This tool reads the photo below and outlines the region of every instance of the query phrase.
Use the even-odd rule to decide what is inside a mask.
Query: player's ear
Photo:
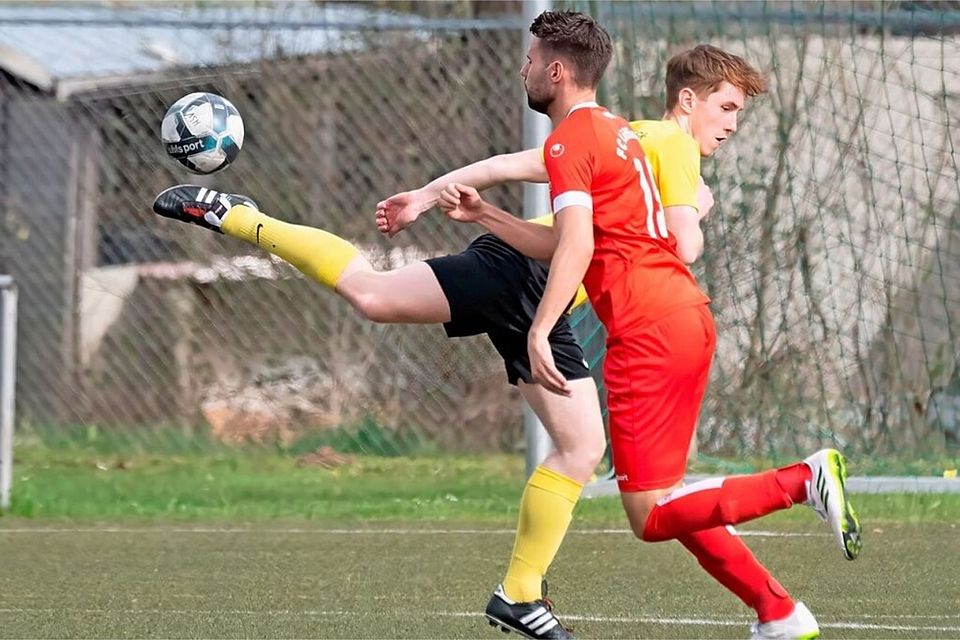
[[[679,90],[677,105],[685,114],[690,114],[693,110],[696,104],[698,98],[694,90],[688,87],[685,87]]]
[[[563,76],[565,68],[561,60],[555,60],[548,66],[548,76],[551,82],[559,82]]]

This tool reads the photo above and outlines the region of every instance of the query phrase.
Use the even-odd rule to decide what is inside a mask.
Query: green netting
[[[368,223],[376,200],[475,159],[520,148],[524,101],[518,77],[525,27],[515,4],[405,3],[430,15],[368,16],[384,5],[276,3],[238,8],[205,3],[151,17],[152,5],[126,4],[71,10],[10,5],[0,15],[0,41],[29,57],[5,57],[0,95],[0,269],[16,276],[21,294],[17,403],[19,433],[56,440],[136,442],[145,447],[181,447],[186,438],[277,443],[297,449],[315,443],[390,455],[439,450],[512,450],[522,441],[519,397],[506,389],[498,357],[483,339],[448,342],[439,329],[372,327],[295,273],[240,244],[152,220],[147,207],[155,191],[188,177],[166,157],[155,137],[165,106],[188,91],[213,90],[228,96],[244,115],[249,139],[236,164],[206,183],[251,193],[271,214],[344,234],[386,267],[463,248],[473,231],[432,217],[389,244]],[[664,64],[671,54],[702,41],[743,55],[768,73],[771,89],[744,112],[738,133],[703,169],[718,202],[706,226],[706,252],[695,272],[713,299],[720,341],[700,428],[699,451],[709,460],[751,457],[780,460],[832,442],[859,456],[891,461],[950,459],[960,442],[960,371],[956,331],[960,304],[960,197],[957,162],[960,105],[960,11],[954,2],[734,2],[580,2],[611,29],[617,51],[600,99],[630,119],[662,116]],[[205,24],[223,56],[178,56],[181,30]],[[577,320],[593,364],[602,358],[603,335],[593,320]],[[491,200],[519,213],[520,189],[491,192]],[[118,55],[133,38],[137,54]]]
[[[960,106],[960,11],[955,3],[849,3],[775,2],[579,3],[609,28],[617,50],[602,91],[605,102],[628,118],[659,118],[663,112],[662,72],[670,55],[703,41],[744,56],[769,75],[770,93],[749,103],[736,136],[702,168],[718,202],[705,226],[706,252],[694,271],[712,298],[720,338],[710,388],[699,427],[699,448],[709,456],[780,459],[831,443],[860,455],[902,459],[955,457],[960,440],[960,343],[957,339],[960,315],[960,200],[957,153]]]

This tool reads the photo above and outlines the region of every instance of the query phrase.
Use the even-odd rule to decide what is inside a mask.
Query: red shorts
[[[708,381],[710,366],[716,344],[715,326],[707,304],[679,309],[624,336],[615,336],[608,342],[604,368],[604,378],[608,395],[609,425],[613,462],[620,491],[633,492],[671,487],[684,477],[688,453]]]

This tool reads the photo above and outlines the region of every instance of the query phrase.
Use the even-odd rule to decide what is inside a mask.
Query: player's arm
[[[551,261],[545,290],[528,333],[528,352],[531,374],[534,380],[549,391],[566,396],[572,393],[569,384],[556,366],[549,340],[550,333],[577,291],[589,266],[594,249],[592,186],[596,178],[598,142],[594,130],[574,125],[563,131],[555,131],[547,143],[554,142],[560,152],[546,155],[544,160],[551,187],[552,207],[555,213],[554,226],[557,244]]]
[[[545,182],[547,178],[541,155],[541,150],[537,148],[518,152],[494,156],[452,171],[415,190],[396,194],[379,203],[376,216],[378,229],[391,237],[414,222],[423,213],[438,203],[441,193],[446,186],[453,183],[470,186],[480,191],[501,183],[514,181]]]
[[[643,146],[646,153],[656,156],[658,185],[668,231],[676,238],[678,255],[685,264],[693,264],[702,253],[704,242],[700,222],[703,217],[701,199],[698,194],[702,181],[700,177],[700,158],[699,149],[694,139],[684,134],[663,139]]]
[[[457,183],[450,183],[442,190],[438,203],[449,218],[460,222],[477,223],[523,254],[535,259],[550,262],[557,245],[557,237],[553,227],[520,219],[480,198],[476,189],[470,186]]]
[[[533,379],[549,391],[568,396],[572,393],[566,380],[556,368],[549,343],[548,337],[559,318],[564,314],[571,300],[575,295],[586,272],[593,254],[594,246],[591,209],[580,205],[572,205],[563,208],[556,216],[555,224],[557,243],[549,271],[545,290],[528,334],[528,350],[531,360],[531,372]]]
[[[521,253],[534,259],[546,262],[551,262],[558,244],[557,228],[536,222],[520,219],[503,210],[489,204],[484,208],[483,215],[476,221],[490,233],[495,235]]]
[[[432,181],[420,189],[434,197],[434,203],[443,189],[447,184],[455,182],[473,187],[479,191],[507,182],[523,181],[528,182],[547,182],[547,176],[539,148],[512,153],[497,155],[452,171]]]
[[[477,222],[525,255],[544,262],[549,262],[555,253],[557,242],[557,235],[553,225],[554,216],[550,214],[532,219],[528,221],[519,220],[510,214],[487,203],[478,197],[474,200],[473,195],[476,191],[463,185],[452,184],[447,187],[441,197],[439,204],[446,214],[453,219],[465,222]],[[588,296],[582,284],[568,307],[568,312],[588,302]],[[470,203],[477,202],[475,212],[471,214]],[[466,189],[474,192],[465,197]]]
[[[684,263],[689,265],[696,261],[703,252],[704,238],[700,224],[703,219],[707,217],[714,203],[712,192],[700,177],[696,196],[696,207],[674,205],[664,209],[665,218],[668,229],[677,239],[677,245],[678,255]]]
[[[668,231],[677,239],[677,253],[680,259],[687,265],[693,264],[703,252],[704,238],[700,225],[701,218],[697,209],[691,206],[681,205],[663,208]]]

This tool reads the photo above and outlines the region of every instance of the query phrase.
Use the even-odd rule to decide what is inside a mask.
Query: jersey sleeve
[[[571,126],[558,129],[547,139],[544,150],[544,161],[549,180],[552,209],[555,215],[565,207],[575,205],[582,206],[593,213],[592,186],[595,169],[595,157],[591,142],[594,138],[592,130],[589,126]]]
[[[697,198],[700,176],[700,158],[699,147],[693,138],[682,132],[678,134],[641,140],[641,144],[648,158],[658,186],[663,207],[678,206],[690,206],[698,209]]]

